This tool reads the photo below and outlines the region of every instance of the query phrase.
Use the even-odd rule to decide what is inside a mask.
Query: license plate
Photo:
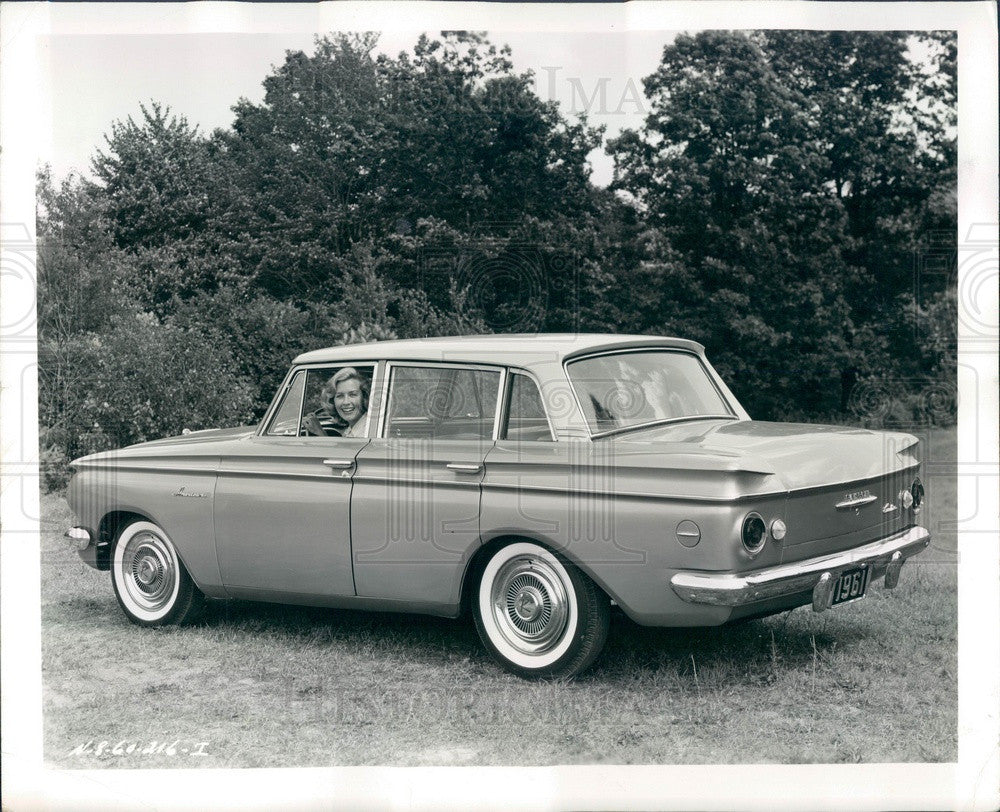
[[[870,569],[866,566],[843,571],[834,585],[831,606],[855,600],[864,596]]]

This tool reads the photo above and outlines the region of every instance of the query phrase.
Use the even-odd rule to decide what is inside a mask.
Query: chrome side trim
[[[363,475],[354,474],[351,480],[355,482],[383,484],[396,486],[401,485],[416,485],[439,486],[446,483],[448,487],[465,487],[478,489],[480,485],[479,480],[470,480],[456,479],[452,481],[445,481],[428,478],[403,479],[397,476]],[[330,472],[320,473],[270,471],[246,469],[224,469],[219,472],[219,476],[248,477],[263,477],[276,480],[306,480],[341,481],[340,477],[331,477]]]
[[[924,527],[916,526],[854,549],[792,563],[744,573],[708,572],[678,572],[669,580],[673,591],[683,600],[690,603],[734,607],[810,591],[829,583],[831,588],[836,576],[844,569],[865,565],[870,567],[869,581],[886,574],[886,586],[891,588],[898,579],[899,568],[906,559],[924,550],[929,544],[930,534]]]
[[[685,495],[636,491],[628,492],[617,491],[610,495],[607,490],[570,488],[553,486],[498,482],[494,480],[486,480],[483,484],[484,490],[524,492],[529,491],[533,492],[576,497],[589,496],[601,499],[616,498],[623,498],[692,503],[733,504],[786,496],[788,492],[782,491],[741,495],[730,497],[718,497],[694,495]]]
[[[375,474],[371,475],[355,475],[351,478],[355,484],[364,483],[397,487],[401,486],[410,487],[418,486],[423,487],[446,487],[450,489],[459,488],[479,490],[480,486],[479,479],[456,478],[452,480],[427,478],[401,479],[397,477],[380,476]]]
[[[205,476],[214,476],[219,473],[218,464],[219,458],[212,458],[214,464],[210,467],[186,467],[167,463],[165,458],[158,460],[147,459],[143,460],[144,464],[138,464],[138,461],[131,464],[118,461],[76,463],[75,467],[79,470],[98,471],[104,470],[118,473],[124,471],[139,472],[200,475]]]
[[[219,476],[238,476],[261,477],[271,479],[317,479],[329,481],[331,477],[329,473],[310,473],[302,471],[287,471],[256,469],[221,469],[218,473]]]

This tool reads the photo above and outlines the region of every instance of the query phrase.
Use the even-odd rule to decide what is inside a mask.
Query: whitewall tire
[[[473,609],[477,630],[490,653],[508,670],[525,677],[568,677],[576,675],[593,663],[606,641],[609,619],[609,600],[586,575],[542,546],[531,542],[513,542],[499,549],[490,557],[479,578],[473,600]]]
[[[156,626],[182,623],[195,617],[203,606],[204,598],[184,568],[170,539],[158,525],[148,521],[136,521],[124,528],[117,538],[111,560],[111,575],[115,594],[121,607],[131,622],[145,626]]]

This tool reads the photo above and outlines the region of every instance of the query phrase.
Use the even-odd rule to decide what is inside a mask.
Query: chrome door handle
[[[345,469],[353,467],[356,462],[352,459],[324,459],[323,464],[334,468]]]
[[[448,463],[446,468],[461,473],[475,474],[482,470],[482,463]]]

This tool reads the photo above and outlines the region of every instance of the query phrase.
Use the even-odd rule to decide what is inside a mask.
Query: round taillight
[[[777,541],[781,541],[786,536],[787,528],[784,522],[780,519],[775,519],[771,524],[771,536]]]
[[[741,535],[742,543],[747,552],[753,555],[757,554],[762,548],[766,540],[766,526],[761,516],[756,513],[750,513],[745,518],[742,526]]]
[[[914,479],[910,489],[913,507],[918,509],[921,505],[924,497],[925,490],[919,477]]]
[[[899,495],[899,499],[904,509],[910,509],[914,503],[914,497],[910,490],[902,490]]]

